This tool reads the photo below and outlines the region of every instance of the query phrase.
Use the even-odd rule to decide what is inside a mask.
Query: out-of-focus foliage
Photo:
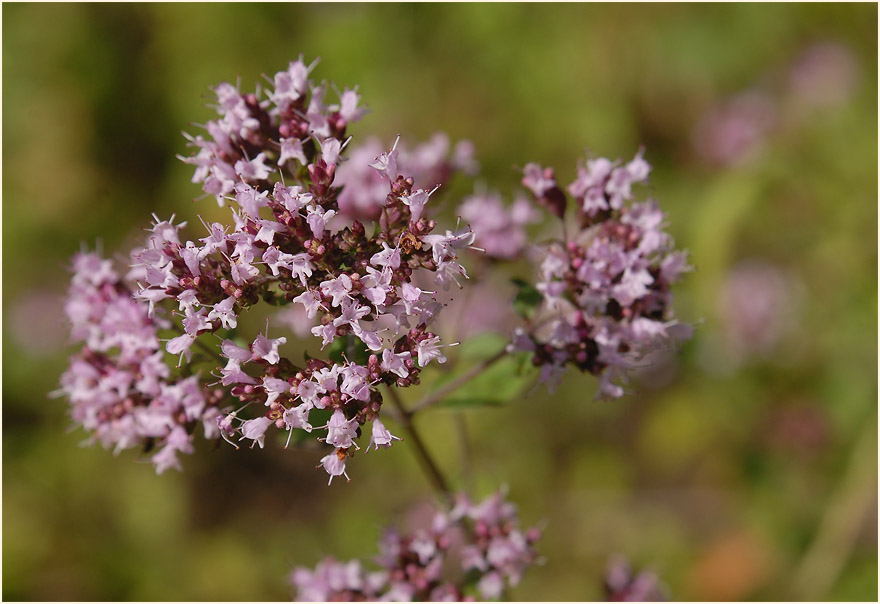
[[[241,74],[246,89],[299,54],[323,59],[315,74],[358,89],[373,112],[352,133],[422,140],[438,129],[474,141],[486,181],[510,194],[519,180],[513,167],[532,161],[558,166],[560,182],[569,182],[583,150],[626,159],[643,143],[653,167],[652,188],[669,215],[670,228],[697,268],[678,291],[678,316],[699,323],[695,337],[678,357],[659,358],[630,386],[638,394],[610,404],[593,402],[595,380],[571,373],[554,395],[538,387],[499,407],[458,405],[432,411],[416,421],[457,486],[471,486],[479,497],[506,481],[526,523],[548,521],[541,549],[549,563],[529,573],[513,596],[524,600],[596,599],[608,555],[619,553],[659,573],[672,599],[876,599],[877,209],[877,7],[872,5],[85,5],[5,4],[3,13],[3,599],[265,600],[289,597],[284,579],[293,565],[313,565],[326,553],[345,558],[369,555],[380,529],[429,492],[407,444],[359,458],[356,480],[326,487],[325,475],[312,469],[314,455],[268,443],[265,452],[207,447],[185,461],[185,472],[156,476],[151,465],[78,444],[84,434],[67,430],[65,401],[48,398],[68,355],[59,304],[66,285],[65,263],[81,242],[123,252],[154,212],[190,220],[226,215],[210,200],[190,203],[200,192],[174,154],[185,152],[180,130],[205,119],[208,87]],[[764,111],[750,135],[758,141],[738,163],[721,165],[706,160],[706,120],[741,92],[759,100],[729,111]],[[792,66],[817,43],[843,50],[844,62],[793,81]],[[457,325],[468,324],[482,297],[474,292]],[[472,446],[460,446],[461,411]],[[457,372],[475,361],[449,359]],[[447,195],[469,192],[460,182]]]

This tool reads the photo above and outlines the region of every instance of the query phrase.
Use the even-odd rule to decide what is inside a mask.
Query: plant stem
[[[826,598],[828,590],[833,587],[849,556],[858,536],[861,525],[870,513],[877,490],[875,456],[877,449],[877,419],[875,415],[871,420],[866,422],[858,440],[852,450],[846,472],[827,507],[818,527],[816,537],[800,562],[792,580],[792,594],[796,599],[821,600]]]
[[[468,431],[466,414],[462,412],[458,412],[454,414],[453,419],[458,436],[460,451],[462,470],[462,476],[464,484],[467,490],[472,490],[473,475],[471,471],[472,465],[472,449]]]
[[[411,418],[412,412],[406,410],[399,395],[393,388],[388,388],[389,397],[397,413],[398,419],[403,426],[412,442],[421,465],[433,486],[446,500],[451,500],[451,492],[444,476],[426,448]]]
[[[459,376],[435,391],[430,393],[411,409],[402,411],[405,415],[411,416],[441,401],[462,386],[480,375],[489,368],[507,355],[506,349],[502,349],[494,355],[482,361],[469,370]]]

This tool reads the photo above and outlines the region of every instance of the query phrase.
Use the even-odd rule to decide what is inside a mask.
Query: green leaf
[[[370,353],[364,343],[358,338],[351,334],[344,337],[337,337],[328,350],[328,355],[330,359],[336,363],[344,363],[346,358],[350,361],[358,364],[365,365],[368,361]]]
[[[498,333],[487,331],[466,339],[457,348],[457,358],[463,361],[471,361],[478,362],[494,355],[504,348],[510,340],[507,337]]]
[[[343,338],[337,337],[332,343],[328,351],[328,358],[336,363],[344,363],[343,355],[347,352],[348,344],[348,338]]]
[[[281,306],[287,304],[287,300],[278,292],[274,290],[270,289],[266,289],[262,295],[265,302],[271,305],[276,306]]]
[[[517,287],[517,292],[513,300],[513,306],[515,311],[522,316],[527,319],[531,318],[543,298],[540,292],[527,282],[519,278],[515,278],[510,281]]]
[[[498,407],[519,397],[529,387],[535,375],[534,368],[528,367],[524,371],[518,358],[509,357],[500,361],[437,404],[439,407],[456,408]]]

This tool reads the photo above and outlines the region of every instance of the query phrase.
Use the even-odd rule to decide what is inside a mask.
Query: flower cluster
[[[758,260],[748,260],[739,263],[732,268],[725,277],[716,300],[718,317],[721,323],[724,354],[736,363],[751,358],[770,357],[778,345],[797,323],[797,319],[800,309],[799,283],[782,267]]]
[[[83,343],[61,379],[60,393],[70,398],[72,419],[105,447],[120,450],[142,446],[159,472],[180,467],[178,453],[193,453],[193,434],[201,428],[207,438],[264,447],[267,436],[314,435],[327,446],[319,463],[330,477],[348,476],[346,466],[369,424],[367,451],[390,446],[398,438],[383,425],[383,391],[417,385],[426,365],[446,362],[436,320],[450,298],[449,290],[469,277],[458,255],[471,248],[494,260],[516,260],[527,248],[526,226],[538,221],[538,212],[525,196],[506,206],[498,193],[479,191],[459,204],[458,212],[473,228],[439,229],[428,213],[431,196],[457,172],[475,172],[472,145],[435,134],[428,143],[409,148],[398,139],[389,150],[375,140],[353,147],[347,128],[366,114],[356,88],[342,90],[310,79],[314,67],[299,59],[270,79],[273,87],[243,94],[238,85],[224,83],[214,88],[218,117],[205,123],[202,135],[186,136],[194,153],[180,159],[196,168],[192,180],[232,218],[226,222],[204,222],[203,237],[188,236],[185,222],[155,218],[143,243],[131,251],[124,275],[97,253],[76,254],[66,309],[72,340]],[[527,320],[506,349],[448,384],[460,386],[509,352],[527,352],[551,386],[569,364],[598,376],[601,396],[620,397],[625,372],[689,330],[672,316],[670,287],[689,266],[664,229],[664,215],[653,201],[634,202],[633,187],[646,181],[650,170],[640,151],[630,163],[588,160],[566,192],[557,183],[553,169],[527,164],[522,182],[538,203],[564,222],[572,198],[577,232],[536,248],[540,269],[534,288],[523,282]],[[472,601],[500,599],[539,559],[535,547],[540,529],[521,530],[515,507],[498,492],[478,504],[460,494],[426,526],[405,534],[391,529],[382,538],[375,571],[356,560],[344,563],[328,557],[313,569],[295,568],[290,577],[300,600]],[[268,306],[285,308],[277,317],[326,353],[295,362],[286,351],[286,336],[269,337],[269,318],[250,311]],[[607,590],[614,599],[651,598],[657,583],[618,564],[608,571]],[[467,320],[504,321],[491,295],[476,289],[478,300],[454,320],[458,329],[472,329]],[[408,418],[430,402],[400,414],[428,467],[434,467]],[[266,328],[247,338],[241,333],[249,322]]]
[[[667,345],[672,339],[688,337],[689,329],[675,320],[672,313],[670,286],[687,268],[685,253],[674,251],[672,239],[663,229],[664,215],[653,201],[633,202],[633,185],[647,180],[650,167],[639,152],[633,160],[623,165],[603,158],[589,160],[578,169],[577,177],[567,190],[576,202],[577,232],[563,241],[556,241],[539,248],[540,266],[536,287],[541,302],[524,328],[516,328],[510,350],[531,352],[534,364],[542,368],[542,380],[553,385],[568,364],[599,377],[599,396],[620,397],[625,392],[619,382],[648,352]],[[538,202],[563,219],[568,199],[557,184],[553,170],[530,164],[525,167],[523,182]]]
[[[317,84],[308,78],[315,64],[306,66],[301,59],[290,63],[288,69],[277,73],[273,78],[274,86],[262,100],[259,88],[255,93],[242,94],[236,86],[225,82],[215,87],[219,119],[209,121],[204,125],[209,138],[188,136],[191,145],[199,150],[194,156],[179,158],[197,167],[192,181],[202,183],[205,194],[214,196],[221,207],[229,196],[242,194],[236,187],[241,183],[252,185],[266,185],[270,175],[284,167],[294,173],[301,167],[314,166],[309,173],[314,185],[320,186],[328,177],[332,182],[332,172],[338,162],[348,124],[358,121],[367,111],[359,106],[360,100],[357,90],[344,89],[337,103],[324,103],[328,88],[327,83]],[[314,161],[319,157],[323,164]]]
[[[151,459],[160,473],[171,467],[180,468],[176,453],[192,453],[190,434],[202,423],[206,438],[215,438],[220,434],[217,426],[219,393],[203,386],[197,375],[172,378],[170,368],[164,363],[158,331],[171,326],[167,320],[150,316],[147,307],[134,299],[109,260],[105,260],[95,253],[78,253],[73,260],[73,277],[64,310],[71,324],[71,339],[85,343],[80,352],[72,357],[69,367],[62,377],[60,393],[70,398],[72,419],[92,433],[91,440],[118,451],[146,443],[150,449],[160,447]]]
[[[375,559],[380,570],[368,571],[357,559],[346,563],[328,557],[313,569],[295,568],[290,577],[299,601],[474,601],[479,597],[490,600],[498,599],[506,588],[517,586],[526,569],[539,560],[534,545],[540,537],[539,529],[520,530],[516,509],[500,492],[475,505],[465,496],[459,495],[452,512],[437,512],[430,526],[403,535],[394,530],[387,531],[380,542],[381,554]]]
[[[182,225],[156,218],[144,246],[132,251],[128,281],[138,285],[129,292],[119,283],[109,288],[147,324],[177,329],[164,347],[188,372],[196,345],[213,356],[213,371],[225,403],[237,400],[238,410],[226,404],[212,431],[228,441],[247,440],[263,446],[267,430],[327,430],[321,439],[334,448],[320,461],[331,478],[346,474],[346,461],[364,424],[372,421],[369,447],[388,447],[394,439],[378,417],[382,402],[379,385],[403,387],[418,383],[420,370],[432,361],[444,362],[443,343],[428,327],[443,307],[432,291],[424,291],[413,283],[418,273],[429,273],[428,282],[445,289],[468,276],[456,253],[474,242],[471,230],[434,232],[436,224],[424,214],[433,191],[415,187],[413,178],[403,173],[396,148],[378,155],[371,164],[384,192],[375,200],[381,211],[375,226],[353,220],[342,226],[337,220],[341,187],[334,179],[346,145],[346,126],[363,115],[356,90],[345,90],[336,104],[325,103],[327,84],[317,85],[308,78],[311,68],[299,60],[274,76],[275,90],[245,95],[229,83],[216,86],[218,119],[206,123],[207,136],[188,137],[197,152],[184,160],[197,166],[193,179],[222,206],[231,202],[232,224],[204,223],[208,235],[184,242]],[[331,350],[329,359],[308,359],[301,367],[281,354],[286,337],[269,338],[268,330],[247,341],[236,336],[240,315],[262,301],[275,305],[299,305],[313,323],[310,332]],[[150,334],[151,370],[168,376],[154,331]],[[104,318],[92,327],[100,338],[118,339],[124,331]],[[200,392],[206,379],[191,377],[187,389]],[[325,411],[315,426],[309,414],[315,409]],[[128,363],[127,348],[120,349],[119,358]],[[134,406],[155,405],[154,401],[134,401]],[[68,379],[75,380],[79,369],[73,368]],[[124,400],[127,390],[120,384],[119,395]],[[77,420],[91,430],[98,426]]]

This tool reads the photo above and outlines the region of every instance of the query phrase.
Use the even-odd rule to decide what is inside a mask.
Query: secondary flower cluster
[[[375,561],[381,569],[369,572],[357,559],[345,563],[328,557],[313,569],[295,568],[290,577],[299,601],[476,601],[478,596],[488,600],[498,599],[506,588],[516,586],[529,566],[539,561],[534,545],[540,537],[539,529],[520,530],[515,506],[505,500],[501,493],[497,493],[476,505],[463,495],[457,496],[457,502],[451,513],[437,512],[431,525],[407,534],[401,534],[394,530],[387,531],[379,543],[380,554]]]
[[[129,291],[117,280],[111,289],[147,325],[177,329],[164,347],[188,373],[201,358],[193,358],[194,346],[207,351],[222,390],[212,403],[239,401],[239,410],[225,405],[211,432],[229,441],[246,439],[263,446],[267,430],[327,430],[321,439],[334,448],[321,461],[331,478],[345,474],[346,460],[364,423],[371,422],[370,447],[389,446],[394,438],[378,418],[382,400],[378,385],[405,387],[419,382],[419,373],[430,361],[445,362],[440,339],[428,328],[443,305],[412,281],[417,272],[430,273],[429,281],[445,289],[467,275],[456,254],[474,240],[470,230],[434,234],[435,222],[423,216],[432,191],[421,189],[399,167],[397,149],[382,153],[370,165],[382,184],[379,222],[368,227],[357,220],[337,221],[341,188],[334,178],[348,140],[344,138],[347,125],[363,115],[356,91],[344,90],[338,104],[325,104],[326,84],[317,85],[308,79],[311,68],[298,60],[274,77],[275,88],[265,94],[241,94],[235,86],[223,83],[215,89],[220,118],[204,125],[210,138],[190,137],[197,154],[184,160],[196,165],[194,179],[222,205],[232,201],[232,224],[204,224],[208,236],[195,240],[182,240],[182,225],[156,218],[145,245],[132,251],[128,281],[138,285]],[[281,355],[286,337],[269,338],[268,330],[247,341],[235,337],[240,315],[262,301],[275,305],[299,304],[314,323],[311,333],[332,349],[329,359],[308,359],[302,367]],[[131,372],[136,380],[148,370],[167,378],[171,370],[163,364],[154,328],[147,348],[152,355],[149,366]],[[126,404],[151,411],[168,405],[155,388]],[[119,340],[121,327],[95,314],[97,339]],[[101,351],[128,364],[131,355],[102,341]],[[187,389],[201,392],[209,378],[187,377]],[[100,431],[100,420],[85,422],[74,417],[88,429]],[[131,389],[120,381],[117,392],[124,401]],[[312,426],[310,414],[323,409],[320,425]],[[80,369],[72,368],[67,381],[74,381]],[[172,442],[182,442],[181,430]]]
[[[624,392],[619,380],[648,352],[667,345],[672,339],[688,337],[689,328],[676,322],[672,312],[670,286],[688,268],[685,253],[674,251],[672,239],[663,229],[664,215],[654,201],[633,202],[633,185],[646,181],[651,168],[639,152],[633,160],[623,165],[603,158],[589,160],[578,168],[577,179],[567,188],[576,205],[577,232],[562,241],[556,241],[539,248],[540,266],[536,287],[542,301],[525,327],[516,329],[510,350],[532,352],[534,364],[542,367],[542,380],[554,384],[568,364],[597,376],[600,383],[599,396],[620,397]],[[539,202],[562,220],[569,200],[557,184],[552,169],[530,164],[525,167],[523,183]]]
[[[109,261],[94,253],[79,253],[73,259],[73,276],[65,310],[71,325],[71,338],[84,344],[82,350],[71,358],[70,366],[62,376],[60,393],[70,398],[72,419],[92,433],[91,439],[117,452],[147,442],[149,448],[162,447],[151,459],[160,473],[170,467],[180,468],[177,453],[192,453],[190,434],[200,422],[208,439],[220,435],[217,426],[219,393],[205,388],[196,375],[185,378],[172,378],[170,369],[164,362],[157,331],[171,326],[167,320],[149,316],[147,307],[135,300]]]

